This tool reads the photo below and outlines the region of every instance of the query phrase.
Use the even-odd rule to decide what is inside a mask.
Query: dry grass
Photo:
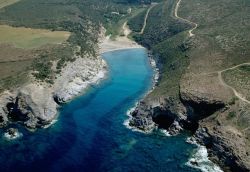
[[[65,41],[69,38],[70,34],[69,32],[63,31],[51,31],[43,29],[33,29],[29,28],[19,27],[18,28],[5,25],[0,25],[0,43],[10,44],[18,48],[22,48],[27,49],[37,48],[47,44],[59,44]]]
[[[227,84],[228,84],[236,89],[242,96],[248,100],[250,100],[250,66],[249,66],[245,65],[247,66],[242,66],[232,70],[229,70],[223,73],[223,78]]]
[[[16,75],[21,72],[26,70],[35,56],[34,52],[33,52],[30,50],[21,49],[15,48],[11,46],[7,45],[1,45],[0,43],[0,50],[1,48],[0,55],[0,79],[6,78],[7,77]]]
[[[21,0],[0,0],[0,9],[15,3]]]

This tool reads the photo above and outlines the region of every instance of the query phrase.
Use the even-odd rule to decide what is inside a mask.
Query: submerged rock
[[[11,128],[7,129],[8,130],[4,133],[4,137],[9,140],[17,139],[18,138],[22,136],[21,132],[20,134],[18,130],[19,129],[14,128]]]

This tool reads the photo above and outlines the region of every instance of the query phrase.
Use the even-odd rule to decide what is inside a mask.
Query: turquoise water
[[[32,133],[21,127],[18,129],[23,133],[23,137],[14,141],[7,141],[2,139],[0,145],[0,171],[41,171],[81,171],[85,172],[106,171],[128,172],[136,171],[140,172],[145,171],[153,172],[166,171],[190,172],[195,170],[185,165],[195,147],[185,142],[187,136],[183,134],[175,137],[168,137],[161,133],[156,131],[151,134],[145,134],[131,131],[122,124],[127,119],[126,112],[151,88],[153,72],[148,61],[146,50],[142,49],[129,49],[127,50],[116,51],[103,54],[103,57],[107,62],[109,66],[108,78],[96,86],[92,86],[86,94],[77,98],[61,108],[58,122],[48,129],[42,129]]]

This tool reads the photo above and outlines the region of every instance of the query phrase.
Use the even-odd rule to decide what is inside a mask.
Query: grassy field
[[[10,44],[13,45],[18,48],[23,48],[28,49],[37,48],[47,44],[57,44],[61,43],[65,41],[69,38],[70,34],[69,32],[61,31],[53,31],[42,29],[33,29],[29,28],[19,27],[18,28],[5,25],[0,25],[0,43]]]
[[[74,60],[75,55],[80,56],[97,57],[97,47],[100,31],[100,26],[104,26],[107,30],[107,34],[111,34],[114,37],[119,34],[122,26],[126,19],[134,15],[142,9],[142,5],[136,0],[131,1],[125,0],[107,0],[103,1],[97,0],[76,0],[72,1],[62,0],[22,0],[17,3],[17,0],[0,0],[1,7],[0,14],[0,70],[1,74],[0,79],[0,91],[6,89],[13,88],[27,80],[26,74],[31,71],[37,80],[44,82],[53,83],[53,79],[61,70],[67,62]],[[52,71],[52,63],[56,65],[56,69]],[[63,44],[59,43],[66,42]]]
[[[13,4],[21,0],[0,0],[0,9]]]

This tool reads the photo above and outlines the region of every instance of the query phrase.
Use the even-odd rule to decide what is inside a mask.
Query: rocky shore
[[[17,122],[22,123],[28,128],[33,130],[39,127],[47,126],[51,124],[57,117],[57,108],[61,103],[65,103],[71,100],[75,97],[83,93],[87,87],[97,83],[101,79],[105,77],[106,68],[107,68],[105,61],[99,57],[95,58],[85,57],[78,57],[74,62],[68,63],[61,73],[53,83],[55,84],[51,85],[44,83],[37,83],[35,80],[31,81],[22,87],[16,90],[12,91],[6,91],[1,94],[0,99],[0,103],[1,107],[0,109],[1,127],[7,126],[8,124]]]
[[[124,122],[124,124],[127,128],[132,129],[132,130],[146,133],[150,133],[156,127],[156,123],[153,122],[152,117],[150,114],[150,109],[148,109],[145,107],[146,105],[143,100],[138,102],[137,102],[134,107],[133,107],[129,110],[128,110],[127,114],[129,118],[129,119]],[[160,76],[159,69],[157,66],[157,63],[153,56],[152,52],[148,51],[148,55],[151,67],[152,67],[154,72],[152,82],[152,87],[145,96],[146,97],[152,92],[157,85]],[[141,115],[137,116],[139,113],[143,112],[145,115],[145,117],[141,118]]]
[[[97,57],[77,57],[75,61],[67,64],[56,78],[53,85],[38,82],[30,76],[30,81],[23,86],[15,90],[8,90],[0,94],[0,127],[6,127],[12,123],[21,123],[29,129],[34,130],[41,127],[46,128],[52,124],[53,124],[57,117],[58,113],[57,109],[61,104],[66,103],[75,97],[84,93],[85,89],[94,84],[95,84],[100,80],[104,78],[107,70],[107,63],[99,56]],[[127,38],[130,30],[126,29],[126,36],[117,37],[116,40],[111,40],[110,36],[104,37],[105,29],[100,35],[99,52],[100,54],[111,51],[132,48],[141,48],[143,47]]]
[[[215,120],[215,114],[222,114],[229,108],[228,100],[224,99],[224,97],[216,96],[202,92],[195,92],[186,89],[185,85],[180,85],[184,88],[180,88],[180,100],[179,102],[169,97],[159,97],[156,99],[151,97],[150,94],[140,101],[130,114],[131,118],[128,123],[130,127],[136,128],[145,132],[149,132],[156,128],[162,128],[167,130],[172,135],[178,134],[184,130],[188,130],[192,132],[195,139],[199,145],[204,146],[208,149],[208,155],[210,160],[220,165],[224,171],[234,171],[245,172],[250,170],[250,163],[249,154],[246,148],[247,146],[242,133],[233,128],[228,126],[221,121]]]
[[[207,154],[212,162],[214,162],[220,166],[224,171],[235,171],[244,172],[250,170],[250,157],[247,148],[246,141],[241,132],[234,128],[227,125],[225,121],[221,120],[215,119],[216,115],[220,114],[226,116],[231,103],[230,97],[233,97],[233,93],[228,90],[223,90],[219,84],[218,84],[208,88],[204,85],[194,85],[198,83],[188,83],[190,81],[188,76],[184,75],[181,81],[180,86],[179,99],[177,100],[171,97],[161,96],[157,96],[157,98],[149,93],[144,99],[137,103],[136,107],[128,113],[130,119],[126,123],[127,127],[147,133],[158,128],[166,130],[171,135],[176,135],[185,130],[191,131],[193,134],[193,138],[200,148],[207,148],[208,150]],[[188,165],[192,165],[190,161]],[[221,171],[217,168],[216,166],[217,171]]]

